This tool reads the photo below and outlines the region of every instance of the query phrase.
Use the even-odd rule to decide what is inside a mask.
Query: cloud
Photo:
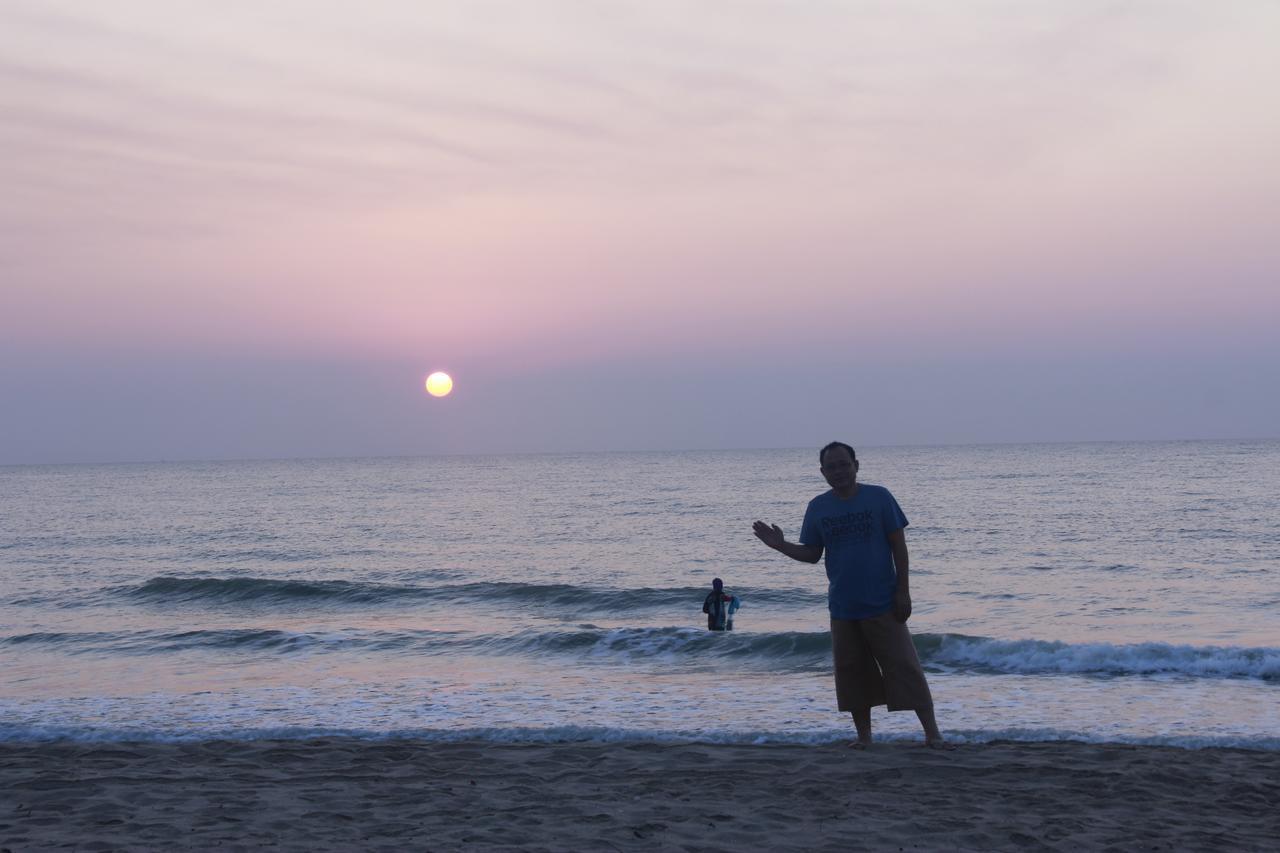
[[[555,410],[587,418],[599,400],[642,421],[639,403],[607,394],[611,375],[638,386],[654,361],[688,378],[655,395],[649,433],[670,442],[729,442],[726,424],[754,419],[778,431],[742,427],[741,442],[788,443],[783,423],[742,406],[754,375],[783,364],[806,394],[819,394],[832,362],[939,391],[969,386],[950,365],[996,354],[1013,362],[1095,349],[1113,358],[1115,371],[1174,340],[1168,363],[1190,364],[1190,352],[1269,340],[1277,301],[1280,127],[1257,93],[1280,87],[1280,59],[1270,43],[1280,12],[1268,3],[900,3],[466,2],[349,4],[311,0],[208,5],[192,0],[123,0],[108,7],[54,0],[6,3],[0,11],[0,269],[7,344],[16,354],[96,353],[126,360],[180,362],[228,387],[204,361],[229,352],[261,363],[263,388],[249,402],[270,411],[271,388],[299,379],[285,363],[408,362],[444,355],[503,389],[453,433],[432,438],[459,448],[492,418],[546,418],[539,441],[555,442]],[[1020,393],[1077,426],[1027,374],[915,414],[977,438],[993,399]],[[576,378],[557,390],[558,410],[505,404],[557,370]],[[1045,370],[1047,385],[1069,390],[1083,374]],[[1056,435],[1050,419],[1019,415],[1030,434]],[[407,417],[388,392],[379,404],[389,418]],[[590,441],[591,422],[559,433]],[[1150,405],[1152,417],[1169,417],[1168,400]],[[1262,409],[1233,408],[1243,425]]]

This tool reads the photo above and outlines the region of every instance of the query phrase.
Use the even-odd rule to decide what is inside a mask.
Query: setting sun
[[[426,391],[433,396],[438,397],[443,397],[448,395],[451,391],[453,386],[453,382],[450,376],[446,373],[437,371],[429,375],[426,380],[425,385]]]

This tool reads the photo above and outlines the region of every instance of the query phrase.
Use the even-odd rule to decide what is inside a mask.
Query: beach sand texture
[[[332,738],[288,741],[0,745],[0,847],[12,850],[392,850],[510,849],[515,850],[936,850],[951,849],[1088,850],[1277,849],[1280,845],[1280,752],[1059,743],[993,743],[940,752],[896,742],[858,753],[842,746],[450,743]]]

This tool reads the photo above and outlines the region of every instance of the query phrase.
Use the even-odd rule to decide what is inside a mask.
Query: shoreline
[[[1280,837],[1280,752],[1237,748],[999,741],[934,752],[917,743],[885,742],[859,753],[842,745],[751,745],[570,742],[564,743],[398,740],[323,737],[305,740],[0,743],[0,848],[21,851],[71,847],[84,850],[250,849],[306,850],[603,849],[777,850],[1046,849],[1273,849]]]

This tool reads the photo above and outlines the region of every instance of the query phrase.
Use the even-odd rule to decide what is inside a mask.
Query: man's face
[[[826,481],[833,489],[840,490],[851,488],[855,484],[858,464],[846,449],[837,447],[828,451],[825,455],[820,469]]]

